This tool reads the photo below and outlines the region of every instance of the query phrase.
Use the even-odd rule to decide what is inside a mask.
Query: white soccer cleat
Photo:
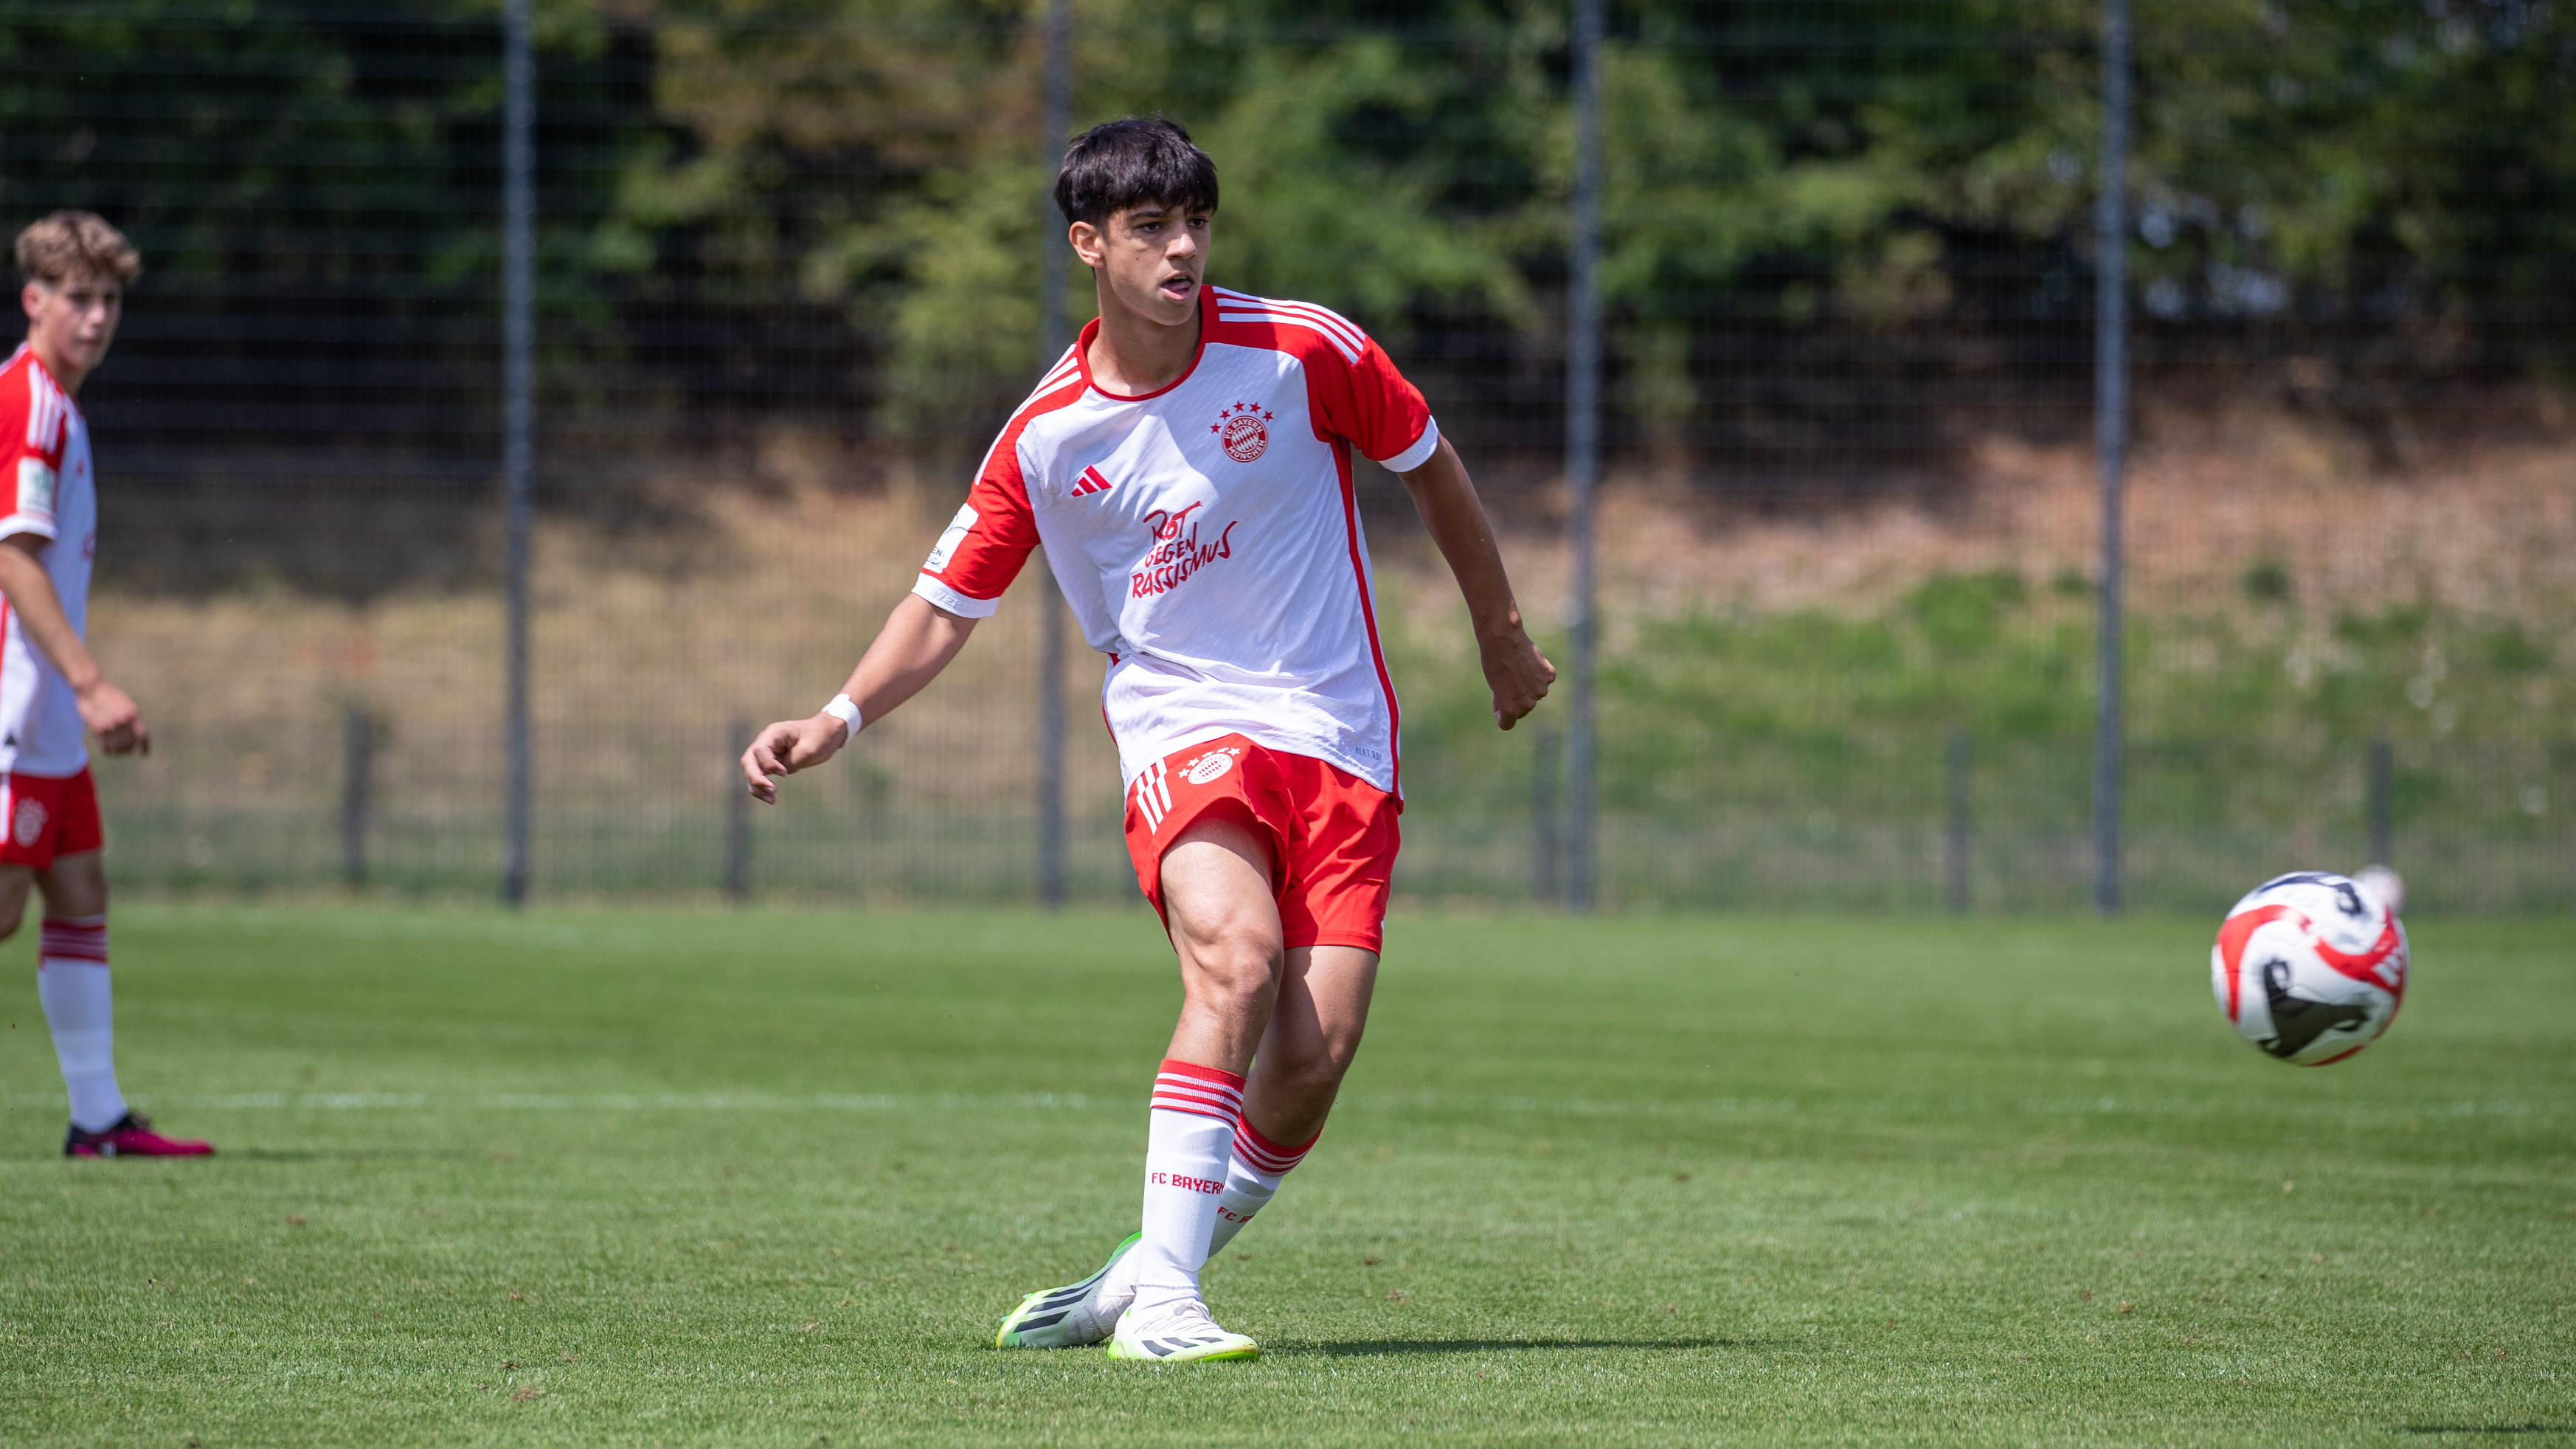
[[[1081,1347],[1096,1344],[1110,1336],[1118,1319],[1133,1300],[1132,1281],[1113,1285],[1114,1271],[1142,1240],[1139,1232],[1121,1242],[1098,1271],[1073,1285],[1030,1293],[1002,1323],[993,1342],[996,1349]]]
[[[1190,1363],[1256,1360],[1261,1353],[1256,1342],[1245,1335],[1229,1332],[1214,1324],[1202,1302],[1192,1298],[1150,1322],[1142,1322],[1132,1306],[1118,1320],[1107,1350],[1111,1358],[1152,1363]]]

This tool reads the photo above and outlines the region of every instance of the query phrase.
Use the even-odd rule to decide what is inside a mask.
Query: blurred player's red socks
[[[1239,1118],[1244,1077],[1229,1072],[1166,1058],[1161,1064],[1152,1095],[1142,1218],[1142,1239],[1137,1249],[1136,1296],[1131,1310],[1150,1322],[1175,1304],[1199,1298],[1198,1274],[1208,1256],[1219,1197],[1225,1189],[1231,1145]]]
[[[128,1108],[117,1086],[113,1057],[111,979],[109,974],[106,917],[48,919],[41,923],[39,993],[70,1100],[70,1122],[84,1131],[102,1131],[125,1117]]]
[[[1282,1147],[1263,1136],[1246,1120],[1240,1120],[1234,1136],[1225,1190],[1219,1198],[1209,1255],[1218,1254],[1273,1196],[1287,1173],[1299,1164],[1321,1134],[1295,1147]]]

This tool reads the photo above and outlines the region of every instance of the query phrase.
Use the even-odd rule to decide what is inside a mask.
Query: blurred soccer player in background
[[[1127,779],[1126,835],[1140,886],[1162,916],[1179,961],[1185,1002],[1152,1091],[1141,1228],[1086,1280],[1030,1295],[1000,1326],[996,1347],[1062,1347],[1110,1340],[1113,1355],[1162,1363],[1255,1358],[1257,1345],[1214,1324],[1200,1295],[1202,1265],[1250,1221],[1317,1139],[1366,1024],[1398,836],[1398,711],[1379,641],[1351,470],[1354,450],[1400,475],[1466,597],[1498,724],[1507,730],[1544,696],[1555,672],[1527,636],[1474,485],[1417,391],[1358,327],[1322,307],[1208,288],[1203,281],[1219,183],[1211,160],[1170,121],[1130,119],[1093,128],[1068,149],[1054,191],[1073,249],[1094,274],[1100,313],[1006,425],[914,585],[825,712],[764,728],[741,762],[752,793],[774,800],[774,778],[819,764],[941,672],[1040,545],[1089,644],[1108,659],[1102,705]]]
[[[124,1103],[114,1069],[103,829],[85,747],[88,733],[111,755],[149,750],[149,733],[134,702],[106,678],[85,645],[86,602],[96,545],[97,499],[86,424],[73,399],[108,351],[121,315],[122,289],[140,273],[139,255],[123,235],[94,213],[62,210],[27,227],[15,241],[28,338],[0,372],[0,483],[9,507],[0,521],[0,597],[5,597],[5,641],[0,666],[0,938],[15,933],[23,919],[31,887],[43,895],[38,988],[69,1098],[66,1156],[203,1155],[209,1144],[162,1137]]]

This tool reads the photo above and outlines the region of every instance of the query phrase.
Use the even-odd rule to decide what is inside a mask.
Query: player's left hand
[[[1557,674],[1554,668],[1525,631],[1516,626],[1507,633],[1479,639],[1482,666],[1492,692],[1494,715],[1499,728],[1508,732],[1546,696]]]

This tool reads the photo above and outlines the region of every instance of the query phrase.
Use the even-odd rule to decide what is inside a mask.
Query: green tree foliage
[[[548,303],[590,366],[633,363],[681,331],[797,329],[831,317],[854,338],[845,389],[877,399],[877,423],[907,434],[975,436],[1028,380],[1038,328],[1032,305],[1049,145],[1038,135],[1037,0],[547,0],[540,6]],[[2082,322],[2097,130],[2095,9],[2077,0],[1632,0],[1612,6],[1607,75],[1607,268],[1618,410],[1651,433],[1708,413],[1708,351],[1749,326],[1849,332],[1967,313]],[[2174,325],[2255,319],[2286,330],[2358,324],[2399,340],[2398,355],[2563,365],[2576,207],[2576,7],[2539,0],[2136,0],[2139,107],[2132,256],[2146,310]],[[1228,185],[1216,275],[1231,284],[1329,302],[1389,336],[1482,328],[1502,369],[1545,370],[1555,353],[1570,159],[1565,7],[1535,0],[1078,0],[1076,121],[1155,110],[1183,119],[1219,158]],[[360,13],[288,0],[107,0],[80,7],[0,2],[0,112],[15,158],[4,191],[25,206],[89,201],[151,228],[163,255],[202,276],[383,274],[440,306],[489,286],[495,53],[493,0],[408,0]]]
[[[1969,0],[1937,7],[1862,0],[1839,6],[1650,3],[1616,7],[1607,72],[1607,269],[1632,407],[1648,424],[1695,408],[1688,341],[1751,305],[1799,322],[1872,323],[1936,314],[1953,303],[1951,239],[1969,231],[2085,253],[2098,119],[2093,10],[2064,0]],[[2431,321],[2517,300],[2556,307],[2576,171],[2576,15],[2525,0],[2144,0],[2139,9],[2138,272],[2159,315],[2325,317],[2364,308]],[[1219,159],[1228,185],[1216,272],[1235,285],[1322,300],[1396,334],[1424,308],[1477,311],[1545,345],[1571,168],[1562,7],[1498,0],[1406,7],[1089,0],[1079,6],[1079,120],[1156,110],[1184,119]],[[808,294],[840,301],[891,349],[891,420],[910,427],[1028,373],[1037,321],[1030,309],[1045,169],[1033,131],[1037,77],[1030,18],[969,0],[804,0],[802,4],[660,5],[641,12],[657,39],[657,103],[695,145],[638,165],[619,225],[754,227],[736,246],[746,265],[792,266]],[[806,210],[801,235],[784,237],[752,199],[832,166],[842,152],[867,155],[869,180]],[[1745,277],[1764,258],[1788,281],[1764,290]]]

